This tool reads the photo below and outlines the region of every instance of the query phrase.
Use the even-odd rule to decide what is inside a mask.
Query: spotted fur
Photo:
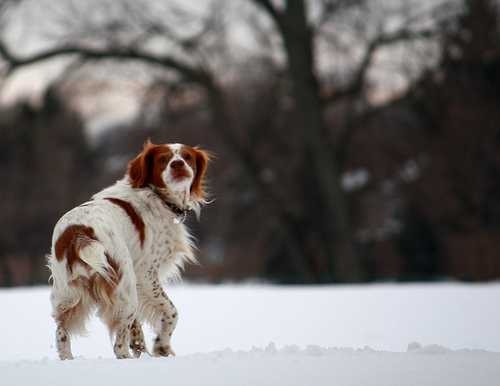
[[[147,351],[141,326],[142,322],[150,322],[157,334],[152,353],[159,356],[174,355],[170,342],[178,317],[178,312],[160,284],[166,280],[179,277],[184,264],[196,262],[193,250],[193,240],[188,230],[168,205],[174,205],[181,209],[199,211],[200,205],[205,204],[204,178],[209,157],[208,153],[200,149],[178,144],[157,145],[148,141],[140,154],[131,161],[124,178],[93,196],[91,200],[67,212],[56,224],[53,235],[51,253],[48,258],[48,265],[51,271],[53,283],[51,298],[56,326],[56,346],[61,359],[72,359],[70,336],[85,331],[85,322],[92,311],[97,308],[98,314],[107,325],[114,338],[113,350],[117,358],[130,358],[129,348],[136,358]]]

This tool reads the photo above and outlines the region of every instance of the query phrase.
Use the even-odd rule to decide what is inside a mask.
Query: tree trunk
[[[291,80],[297,118],[303,128],[306,151],[306,162],[310,162],[310,171],[314,173],[317,186],[321,200],[322,213],[311,213],[310,215],[320,217],[322,226],[321,230],[329,258],[329,273],[332,278],[339,282],[358,281],[363,280],[363,273],[360,261],[354,249],[347,198],[341,187],[340,180],[340,172],[335,156],[331,152],[325,139],[325,127],[318,83],[314,70],[313,37],[306,18],[307,11],[303,0],[288,0],[284,11],[281,16],[278,25],[283,39],[288,60],[288,68]],[[316,222],[320,219],[312,219]]]

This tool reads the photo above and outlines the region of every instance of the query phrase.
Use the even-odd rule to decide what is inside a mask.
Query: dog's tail
[[[119,268],[115,261],[110,256],[102,244],[98,241],[90,239],[82,239],[79,243],[79,259],[83,262],[95,272],[90,277],[88,289],[95,300],[103,302],[110,306],[114,303],[112,295],[120,280],[120,275]]]
[[[111,285],[117,285],[118,274],[116,265],[110,257],[103,245],[98,241],[86,237],[82,237],[77,240],[76,246],[75,246],[79,253],[79,259],[86,264],[100,276],[103,280]]]

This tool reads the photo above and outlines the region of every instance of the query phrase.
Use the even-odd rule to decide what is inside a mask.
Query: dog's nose
[[[184,161],[182,160],[173,160],[170,165],[172,169],[179,169],[183,167],[184,165]]]

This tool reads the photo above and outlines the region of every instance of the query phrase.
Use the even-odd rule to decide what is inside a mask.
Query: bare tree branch
[[[270,0],[252,0],[255,4],[259,6],[267,12],[275,22],[280,27],[283,21],[282,15],[271,2]]]
[[[356,71],[352,81],[348,86],[325,93],[322,97],[322,101],[326,104],[339,101],[344,98],[359,95],[365,85],[366,75],[372,63],[376,51],[381,47],[404,41],[408,41],[420,39],[429,39],[437,36],[438,32],[436,29],[429,29],[414,31],[404,29],[390,34],[380,34],[368,44],[361,61]]]
[[[104,60],[115,59],[138,60],[150,64],[159,66],[177,71],[188,80],[204,84],[211,81],[211,77],[204,69],[192,66],[182,62],[170,56],[157,56],[138,50],[126,48],[115,48],[97,49],[81,46],[65,46],[53,48],[30,56],[21,58],[16,56],[9,50],[4,42],[0,40],[0,54],[8,64],[9,72],[21,67],[37,63],[57,57],[72,55],[76,55],[89,60]]]
[[[322,6],[321,13],[313,28],[317,32],[333,17],[340,11],[343,11],[350,8],[359,6],[363,4],[366,0],[322,0],[321,3]]]

